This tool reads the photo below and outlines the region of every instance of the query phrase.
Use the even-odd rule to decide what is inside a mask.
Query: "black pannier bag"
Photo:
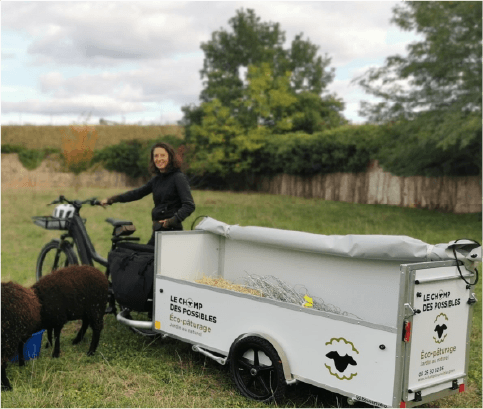
[[[114,296],[116,300],[121,306],[126,307],[133,311],[148,312],[152,310],[152,302],[148,302],[148,298],[152,300],[153,290],[154,266],[154,246],[135,244],[137,243],[119,243],[117,247],[108,254],[108,268],[111,279]]]

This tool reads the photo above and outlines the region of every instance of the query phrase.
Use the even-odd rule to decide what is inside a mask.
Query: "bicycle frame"
[[[93,261],[98,263],[107,268],[108,266],[108,260],[97,253],[87,231],[83,220],[80,215],[80,210],[85,203],[90,203],[92,206],[100,203],[95,199],[83,201],[76,200],[72,201],[67,200],[64,196],[60,196],[60,198],[50,204],[54,204],[66,202],[70,204],[74,207],[74,212],[68,223],[68,232],[61,235],[59,251],[63,243],[67,243],[72,248],[71,244],[65,239],[69,237],[73,239],[77,252],[80,264],[93,266]],[[128,229],[127,234],[116,232],[116,228],[123,225],[132,225],[130,221],[126,221],[111,219],[107,219],[114,227],[113,237],[111,239],[113,248],[120,241],[136,241],[140,238],[130,237],[120,237],[131,234],[136,228]]]
[[[79,212],[80,208],[74,204],[75,212],[70,223],[69,234],[73,239],[77,249],[78,255],[82,264],[93,265],[93,260],[107,268],[108,263],[107,259],[98,254],[92,242],[91,241]]]
[[[74,212],[68,223],[68,232],[61,235],[59,246],[59,251],[63,247],[63,243],[67,243],[69,247],[72,247],[69,241],[65,240],[69,237],[73,239],[77,252],[80,264],[93,266],[93,261],[95,261],[107,268],[108,264],[108,260],[97,253],[93,244],[88,234],[83,220],[80,215],[80,210],[85,203],[90,203],[91,205],[98,204],[95,199],[84,201],[75,200],[73,201],[68,201],[64,196],[59,196],[61,197],[50,204],[56,204],[66,202],[70,204],[74,207]]]

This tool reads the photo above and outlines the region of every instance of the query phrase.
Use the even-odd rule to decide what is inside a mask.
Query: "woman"
[[[180,170],[180,161],[176,158],[174,149],[168,143],[156,143],[151,150],[149,170],[156,175],[142,187],[126,192],[120,195],[110,197],[102,200],[100,204],[104,206],[119,202],[123,203],[135,201],[140,199],[151,193],[153,194],[154,206],[152,210],[153,232],[151,237],[147,244],[154,245],[154,238],[155,231],[164,231],[183,230],[182,221],[188,217],[195,209],[195,205],[191,193],[189,184],[185,176]]]

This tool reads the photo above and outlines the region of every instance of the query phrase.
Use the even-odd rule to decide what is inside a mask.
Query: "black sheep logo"
[[[348,355],[340,356],[338,352],[336,351],[332,351],[325,355],[327,356],[327,357],[334,360],[334,362],[336,369],[340,372],[344,372],[347,367],[349,364],[355,366],[357,365],[357,363],[352,357]]]
[[[352,342],[348,341],[341,337],[342,338],[332,338],[326,345],[330,346],[330,351],[325,356],[331,360],[330,364],[325,364],[331,375],[336,377],[341,380],[350,380],[357,375],[357,372],[349,371],[345,373],[349,365],[353,366],[357,366],[357,363],[351,354],[354,352],[358,354],[359,353]]]
[[[446,331],[447,327],[444,323],[443,325],[437,325],[434,331],[437,332],[439,340],[442,336],[445,329]]]
[[[437,336],[433,336],[434,341],[439,344],[443,342],[446,338],[448,334],[443,332],[449,328],[446,324],[447,320],[448,322],[448,318],[445,313],[440,313],[436,318],[434,322],[436,325],[434,329],[434,332],[436,332]]]

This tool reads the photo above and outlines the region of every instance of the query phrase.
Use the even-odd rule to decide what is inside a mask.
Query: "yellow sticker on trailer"
[[[303,305],[303,307],[308,308],[312,308],[313,306],[313,299],[307,295],[305,295],[304,298],[306,302]]]

